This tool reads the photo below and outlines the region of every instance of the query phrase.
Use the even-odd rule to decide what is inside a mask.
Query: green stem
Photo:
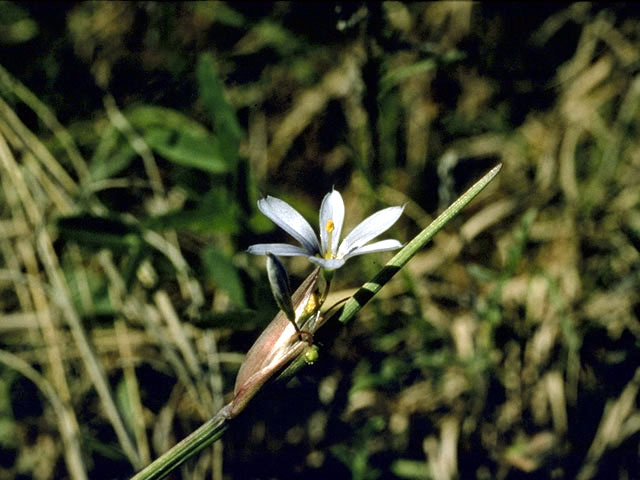
[[[483,190],[487,185],[498,173],[503,164],[499,164],[486,174],[451,205],[428,226],[399,251],[372,280],[364,284],[345,304],[338,318],[340,322],[346,323],[400,270],[411,258],[431,240],[433,236]]]
[[[210,445],[220,438],[229,426],[229,420],[227,417],[227,410],[224,406],[220,411],[209,420],[161,456],[131,478],[131,480],[155,480],[163,478],[180,465],[196,453]]]

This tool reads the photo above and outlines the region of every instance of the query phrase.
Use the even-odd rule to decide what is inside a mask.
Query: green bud
[[[284,266],[275,255],[271,253],[267,253],[267,272],[270,285],[276,303],[290,321],[296,326],[295,319],[295,313],[292,300],[289,280],[288,275]]]
[[[318,348],[316,345],[310,345],[305,351],[303,355],[304,355],[304,359],[307,364],[311,365],[315,363],[319,357]]]

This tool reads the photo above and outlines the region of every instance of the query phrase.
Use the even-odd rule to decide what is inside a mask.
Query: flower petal
[[[329,249],[333,257],[337,251],[344,219],[345,211],[344,203],[340,194],[337,190],[333,190],[325,196],[322,202],[319,215],[320,229],[321,252],[324,257]]]
[[[386,208],[375,213],[364,220],[351,231],[345,238],[341,244],[338,251],[338,257],[344,257],[354,250],[359,248],[391,227],[398,219],[404,210],[404,206],[395,206]]]
[[[278,256],[307,256],[308,252],[304,249],[300,247],[292,245],[280,243],[272,243],[268,244],[257,244],[250,246],[247,250],[248,253],[259,255],[266,255],[268,252]]]
[[[287,203],[275,197],[268,196],[258,201],[258,207],[260,211],[293,237],[304,247],[308,254],[318,253],[320,251],[316,235],[309,223],[292,207]]]
[[[351,257],[364,254],[387,251],[394,250],[402,247],[402,243],[397,240],[393,239],[387,239],[357,248],[353,250],[348,254],[344,256],[345,260]]]
[[[307,256],[308,260],[315,264],[320,266],[326,270],[334,270],[339,268],[343,266],[346,260],[342,259],[326,259],[315,256]]]

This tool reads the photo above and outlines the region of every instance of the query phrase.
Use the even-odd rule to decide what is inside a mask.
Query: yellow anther
[[[332,219],[329,219],[326,224],[325,229],[329,234],[328,236],[327,243],[327,249],[324,255],[324,259],[328,259],[332,258],[333,247],[332,242],[332,237],[331,233],[333,232],[335,227],[334,223]]]
[[[331,219],[329,220],[328,220],[326,225],[325,228],[328,233],[329,233],[333,232],[334,228],[334,223]]]
[[[309,314],[313,313],[317,310],[318,306],[318,299],[316,294],[315,293],[311,295],[304,308],[304,313],[308,315]]]

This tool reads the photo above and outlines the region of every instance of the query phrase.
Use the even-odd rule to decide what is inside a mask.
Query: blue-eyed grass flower
[[[313,229],[300,213],[283,200],[269,196],[258,201],[259,210],[299,242],[301,247],[279,243],[251,245],[247,252],[263,256],[269,253],[280,256],[303,256],[326,270],[334,270],[343,266],[346,260],[354,256],[370,253],[395,250],[403,246],[398,240],[390,239],[369,243],[388,229],[398,220],[404,208],[403,206],[388,207],[373,214],[359,224],[340,242],[345,213],[344,203],[338,190],[333,190],[323,198],[319,214],[320,232],[319,241]]]

